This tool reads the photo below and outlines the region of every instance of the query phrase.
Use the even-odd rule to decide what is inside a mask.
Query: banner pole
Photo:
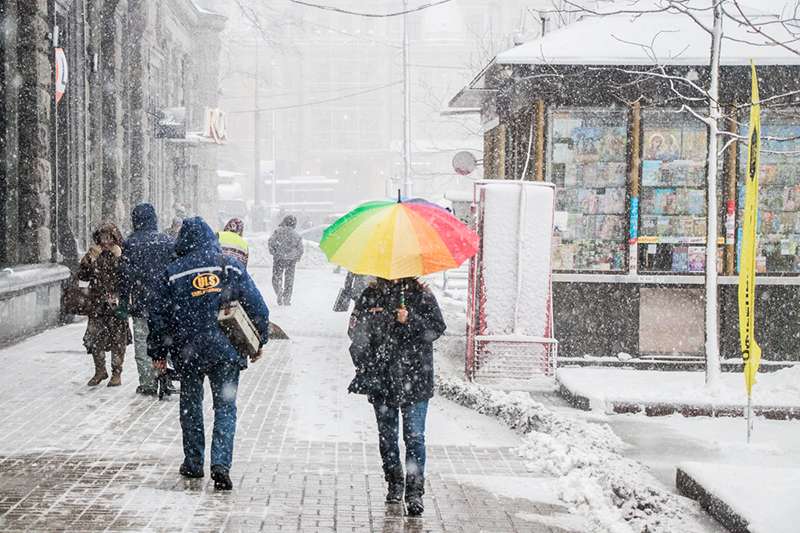
[[[752,395],[748,393],[747,412],[747,443],[749,444],[751,439],[752,423]]]

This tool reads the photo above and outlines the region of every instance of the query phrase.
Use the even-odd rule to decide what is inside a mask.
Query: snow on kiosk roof
[[[661,12],[637,15],[621,14],[588,17],[568,26],[555,30],[536,40],[528,42],[498,54],[495,61],[499,64],[586,65],[709,65],[711,36],[686,14]],[[800,56],[778,45],[764,46],[769,42],[750,28],[725,17],[723,21],[723,39],[720,64],[729,66],[748,65],[751,59],[758,65],[800,65]],[[792,36],[778,25],[769,25],[770,36],[785,42],[793,40]],[[712,18],[708,14],[697,17],[707,28],[712,26]],[[748,19],[776,18],[769,15],[748,13]]]

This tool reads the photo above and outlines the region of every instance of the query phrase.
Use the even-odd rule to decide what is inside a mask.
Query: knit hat
[[[226,224],[223,231],[227,231],[231,232],[236,233],[241,236],[243,235],[244,225],[243,221],[238,218],[231,218]]]

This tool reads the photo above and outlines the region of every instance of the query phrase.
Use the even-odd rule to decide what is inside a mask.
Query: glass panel
[[[550,112],[548,152],[548,180],[556,184],[557,211],[554,247],[554,269],[577,271],[624,271],[626,266],[626,182],[627,112],[585,108],[579,110],[563,109]]]
[[[689,114],[663,110],[645,110],[642,115],[643,144],[639,207],[639,262],[638,269],[640,273],[662,272],[705,272],[705,251],[707,216],[706,177],[707,127]],[[721,160],[718,175],[718,199],[721,195],[724,177]],[[722,233],[724,219],[719,217],[719,226]],[[721,269],[723,259],[720,254],[718,263]]]
[[[764,111],[762,115],[762,146],[759,185],[759,205],[756,271],[760,273],[800,273],[800,260],[797,255],[800,238],[800,124],[800,114],[796,111],[774,112]],[[747,142],[740,142],[738,201],[737,268],[738,273],[739,244],[741,237],[742,210],[744,206],[744,191],[743,182],[746,175],[747,153],[748,147]],[[742,124],[741,134],[747,137],[747,124]]]

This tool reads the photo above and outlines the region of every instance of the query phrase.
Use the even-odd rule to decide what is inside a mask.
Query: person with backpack
[[[214,410],[214,427],[211,448],[211,476],[217,490],[231,490],[233,486],[230,474],[236,425],[236,400],[240,371],[247,367],[248,358],[238,352],[221,328],[218,319],[220,308],[237,300],[255,326],[260,338],[260,348],[250,358],[251,363],[258,360],[269,333],[269,311],[254,282],[240,262],[223,255],[216,234],[201,217],[184,219],[175,247],[176,259],[166,268],[150,319],[149,352],[155,368],[162,370],[166,367],[166,359],[169,354],[181,379],[180,418],[183,440],[184,460],[180,468],[180,474],[191,479],[204,477],[205,436],[203,414],[203,395],[205,377],[210,381]]]

